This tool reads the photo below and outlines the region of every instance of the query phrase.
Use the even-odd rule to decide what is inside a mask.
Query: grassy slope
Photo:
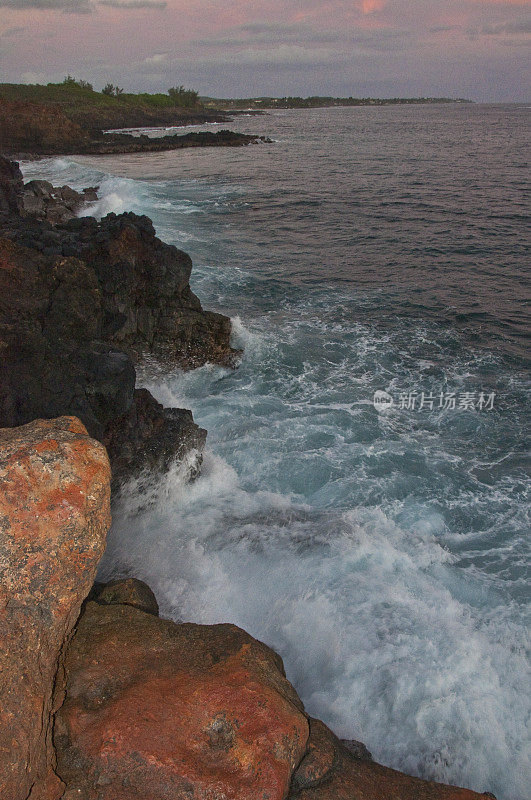
[[[76,85],[55,84],[41,85],[9,84],[0,84],[0,97],[7,100],[37,103],[44,106],[53,105],[60,108],[69,119],[87,129],[130,127],[148,125],[178,124],[212,118],[212,111],[207,111],[201,106],[186,109],[177,105],[167,94],[123,94],[118,97],[110,96]]]

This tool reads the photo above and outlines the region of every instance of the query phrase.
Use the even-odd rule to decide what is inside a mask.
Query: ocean
[[[245,349],[237,371],[209,365],[190,373],[161,374],[153,363],[141,366],[138,379],[164,404],[189,408],[209,433],[202,477],[187,485],[178,467],[143,491],[131,484],[118,504],[100,577],[131,574],[148,582],[157,594],[162,614],[177,620],[236,623],[277,650],[309,713],[323,719],[340,737],[361,739],[381,763],[428,778],[495,793],[499,800],[527,800],[531,783],[530,751],[529,608],[529,367],[527,155],[530,115],[526,106],[431,105],[278,111],[262,116],[240,116],[226,128],[268,136],[275,141],[239,148],[185,150],[156,154],[48,159],[22,164],[26,178],[44,178],[78,187],[100,184],[100,199],[87,213],[134,211],[151,217],[161,238],[186,250],[194,260],[192,287],[206,307],[232,316],[234,345]]]

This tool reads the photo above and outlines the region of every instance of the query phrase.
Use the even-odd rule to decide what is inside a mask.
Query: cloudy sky
[[[0,0],[0,82],[44,82],[61,80],[67,73],[90,80],[98,89],[109,80],[129,90],[166,90],[169,86],[183,83],[208,95],[223,97],[298,94],[397,96],[445,95],[490,101],[529,101],[531,0],[43,0],[41,0]]]

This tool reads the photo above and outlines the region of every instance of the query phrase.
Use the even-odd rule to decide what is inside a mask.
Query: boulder
[[[93,191],[80,193],[67,186],[55,187],[46,180],[32,180],[25,184],[22,191],[22,200],[24,212],[49,222],[53,225],[65,222],[75,217],[86,201],[93,198]]]
[[[486,796],[468,790],[422,780],[385,767],[357,754],[343,744],[321,721],[310,720],[311,729],[307,753],[294,775],[288,800],[480,800]]]
[[[309,726],[300,701],[285,677],[281,659],[273,651],[233,625],[178,624],[155,617],[129,605],[87,603],[65,658],[66,697],[56,716],[54,738],[58,760],[58,771],[73,796],[89,800],[251,800],[286,800],[292,773],[305,753]]]
[[[142,581],[132,578],[122,578],[103,584],[95,584],[90,596],[90,598],[101,604],[121,604],[130,605],[139,609],[144,612],[158,616],[159,612],[159,608],[155,595],[149,586]]]
[[[52,743],[53,692],[64,648],[78,617],[82,602],[89,592],[103,551],[110,522],[110,472],[107,454],[102,446],[90,438],[78,419],[64,417],[49,421],[38,420],[22,427],[0,430],[0,752],[0,797],[4,800],[53,800],[61,796],[63,787],[54,770],[55,758]]]

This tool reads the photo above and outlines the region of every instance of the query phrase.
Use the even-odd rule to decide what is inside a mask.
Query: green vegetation
[[[185,108],[194,109],[202,107],[197,92],[180,87],[169,89],[168,94],[126,93],[119,87],[109,83],[99,92],[95,91],[92,85],[86,81],[67,76],[61,83],[41,85],[11,84],[0,84],[0,97],[10,100],[25,101],[44,104],[55,103],[61,104],[65,113],[74,112],[81,104],[85,107],[116,108],[131,106],[154,108]]]
[[[110,96],[114,96],[117,97],[123,94],[123,89],[117,86],[115,86],[111,83],[107,83],[105,87],[102,90],[102,94]]]
[[[0,100],[30,103],[60,111],[70,120],[88,131],[134,127],[185,124],[190,121],[199,122],[212,118],[212,112],[206,112],[199,99],[198,93],[180,86],[171,88],[167,94],[159,93],[128,93],[118,86],[108,82],[101,91],[95,91],[92,85],[86,81],[68,75],[61,83],[51,83],[44,85],[0,84]]]
[[[186,89],[182,86],[169,88],[168,91],[168,96],[174,101],[176,105],[184,107],[195,107],[200,105],[199,94],[195,91]]]

